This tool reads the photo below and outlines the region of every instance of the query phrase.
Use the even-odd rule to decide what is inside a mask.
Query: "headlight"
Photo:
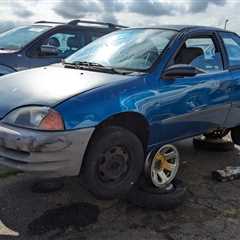
[[[26,107],[19,108],[15,110],[14,110],[7,115],[3,120],[3,122],[9,124],[22,127],[34,129],[43,130],[53,131],[60,130],[64,130],[64,124],[61,115],[56,111],[48,107],[34,106],[28,106]]]

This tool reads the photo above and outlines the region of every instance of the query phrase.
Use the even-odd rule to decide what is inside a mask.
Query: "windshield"
[[[15,28],[13,29],[8,31],[1,34],[0,35],[0,49],[5,50],[3,49],[10,50],[18,50],[20,49],[37,37],[41,34],[46,31],[51,27],[47,26],[24,26],[22,27]]]
[[[177,32],[171,30],[155,29],[126,29],[128,30],[117,31],[107,35],[91,43],[66,59],[66,63],[86,62],[90,62],[99,64],[110,67],[117,68],[137,70],[146,70],[150,68],[161,54],[171,39]]]

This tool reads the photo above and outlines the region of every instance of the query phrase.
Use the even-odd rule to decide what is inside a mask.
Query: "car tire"
[[[240,145],[240,127],[236,127],[232,129],[231,130],[231,137],[234,144],[239,145]]]
[[[186,188],[181,180],[175,179],[174,179],[172,183],[168,184],[170,185],[164,189],[160,189],[147,182],[144,178],[141,178],[141,179],[137,185],[133,187],[129,194],[128,195],[128,202],[139,207],[144,208],[154,209],[161,210],[170,210],[174,209],[182,204],[186,198],[186,192],[187,192]]]
[[[201,137],[195,137],[197,138],[193,138],[193,144],[194,148],[199,149],[211,151],[216,151],[221,152],[232,151],[234,148],[234,144],[230,141],[222,139],[208,139]]]
[[[111,126],[97,130],[96,134],[94,134],[93,138],[90,142],[84,161],[83,170],[83,182],[87,189],[98,198],[103,199],[111,199],[125,197],[139,177],[143,170],[144,160],[144,152],[143,145],[139,138],[132,132],[124,128],[115,126]]]

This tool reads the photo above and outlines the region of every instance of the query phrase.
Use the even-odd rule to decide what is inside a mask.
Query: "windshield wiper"
[[[77,68],[82,67],[80,66],[87,67],[92,67],[90,66],[99,67],[105,67],[102,65],[97,63],[84,61],[80,61],[70,62],[72,63],[63,61],[63,64],[66,66],[73,66]]]
[[[102,65],[98,63],[83,61],[76,61],[71,63],[63,61],[64,66],[68,67],[72,67],[78,69],[89,69],[93,70],[106,72],[116,74],[120,74],[125,75],[130,74],[137,71],[135,71],[122,69],[120,68],[116,68]]]

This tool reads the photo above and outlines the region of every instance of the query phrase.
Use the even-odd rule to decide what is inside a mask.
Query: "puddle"
[[[76,228],[85,227],[89,225],[97,222],[99,213],[100,213],[98,206],[87,203],[75,203],[70,205],[46,211],[43,215],[36,219],[28,225],[28,229],[31,235],[39,235],[55,230],[59,229],[64,230],[71,226]]]

